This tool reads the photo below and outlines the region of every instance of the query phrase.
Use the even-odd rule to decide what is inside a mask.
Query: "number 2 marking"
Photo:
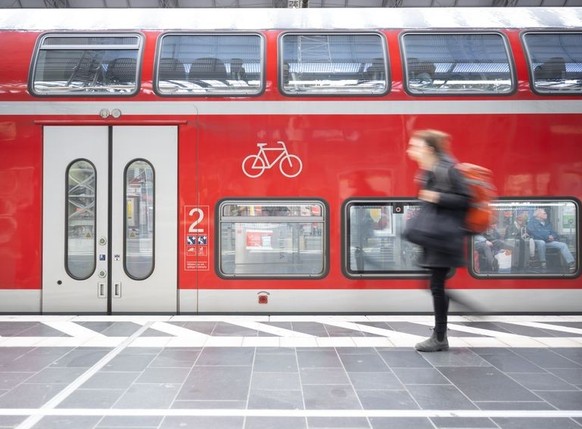
[[[203,228],[196,228],[197,225],[201,223],[204,218],[204,213],[202,209],[198,208],[193,208],[188,213],[191,218],[197,214],[198,218],[193,221],[190,225],[188,231],[191,233],[196,233],[203,232]]]

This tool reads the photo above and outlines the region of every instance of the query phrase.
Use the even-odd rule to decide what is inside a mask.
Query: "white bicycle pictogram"
[[[264,171],[271,168],[278,163],[281,173],[285,176],[290,178],[295,177],[301,173],[302,169],[302,161],[298,156],[291,154],[287,151],[286,144],[282,141],[278,141],[277,143],[282,147],[266,147],[268,143],[256,143],[260,151],[256,154],[250,155],[245,158],[242,163],[242,170],[249,178],[256,178],[262,175]],[[266,153],[275,151],[280,153],[274,160],[270,161]]]

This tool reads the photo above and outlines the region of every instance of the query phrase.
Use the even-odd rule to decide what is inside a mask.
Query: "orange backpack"
[[[465,220],[465,224],[469,232],[477,234],[483,232],[491,225],[493,218],[493,211],[490,205],[491,201],[496,198],[496,189],[492,181],[492,171],[488,169],[474,164],[466,163],[457,163],[456,167],[465,179],[471,194],[471,202]]]

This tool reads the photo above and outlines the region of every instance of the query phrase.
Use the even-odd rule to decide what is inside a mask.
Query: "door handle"
[[[99,282],[98,285],[98,298],[106,298],[106,284],[103,282]]]
[[[115,282],[114,285],[114,298],[121,298],[121,286],[122,286],[121,282]]]

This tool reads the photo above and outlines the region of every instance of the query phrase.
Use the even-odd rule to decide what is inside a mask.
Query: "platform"
[[[417,353],[412,345],[429,335],[432,316],[279,316],[0,316],[0,428],[114,429],[144,428],[248,429],[304,429],[321,428],[383,429],[488,428],[495,429],[582,429],[582,316],[450,316],[449,331],[450,351],[435,353]]]

